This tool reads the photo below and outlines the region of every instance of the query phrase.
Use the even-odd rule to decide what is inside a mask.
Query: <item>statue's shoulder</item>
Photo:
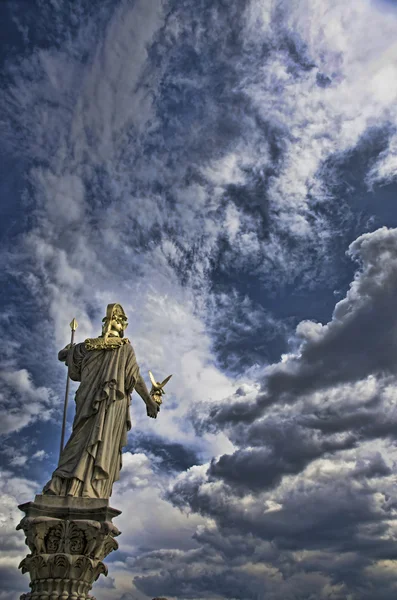
[[[58,360],[67,364],[73,356],[72,361],[77,362],[84,357],[87,351],[84,342],[81,343],[73,344],[68,344],[66,347],[59,351],[58,356]]]
[[[101,336],[97,338],[89,338],[84,341],[84,344],[87,351],[104,350],[115,350],[121,347],[126,346],[131,344],[128,338],[122,338],[112,337],[106,338]]]

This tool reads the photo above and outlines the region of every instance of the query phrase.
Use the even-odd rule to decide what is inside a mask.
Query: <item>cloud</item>
[[[269,574],[273,571],[273,577],[263,574],[264,593],[276,598],[287,597],[295,598],[307,592],[306,585],[311,583],[319,594],[325,594],[329,585],[338,598],[346,597],[355,590],[360,576],[364,597],[369,597],[373,581],[369,564],[377,571],[385,561],[395,561],[393,513],[393,502],[389,492],[393,479],[393,474],[378,454],[368,455],[365,460],[356,462],[351,452],[315,462],[297,476],[285,477],[268,493],[236,495],[226,482],[208,483],[205,478],[182,477],[171,493],[173,501],[180,506],[189,506],[192,510],[214,519],[216,525],[211,532],[204,529],[195,538],[217,550],[218,558],[210,563],[232,566],[239,560],[246,565],[251,563],[264,566]],[[255,582],[247,587],[247,595],[258,593]],[[392,594],[390,581],[385,587],[385,598]],[[305,583],[304,572],[313,574]],[[295,584],[300,586],[293,591]],[[245,543],[245,548],[238,547]]]
[[[32,459],[37,460],[42,460],[48,456],[45,451],[41,449],[41,450],[36,451],[32,456]]]
[[[261,392],[253,403],[237,397],[233,402],[212,407],[208,424],[213,423],[221,425],[230,421],[249,421],[261,415],[267,407],[276,402],[296,402],[300,396],[326,390],[340,385],[339,395],[344,388],[349,393],[349,384],[367,379],[373,398],[379,390],[374,389],[372,376],[380,377],[378,385],[387,386],[388,377],[392,377],[395,371],[396,363],[394,298],[396,293],[397,230],[384,227],[372,233],[363,234],[349,247],[349,255],[360,263],[360,267],[344,299],[337,303],[330,322],[325,325],[311,321],[305,321],[298,324],[296,334],[300,344],[296,351],[284,356],[279,363],[269,366],[264,379]]]
[[[167,438],[163,438],[153,435],[147,436],[143,432],[139,434],[135,433],[130,441],[130,446],[136,454],[144,453],[143,454],[153,461],[151,466],[160,470],[165,469],[168,471],[174,470],[178,472],[183,471],[199,462],[200,458],[192,447],[188,447],[176,442],[170,442]]]
[[[154,570],[155,574],[137,577],[134,579],[136,586],[150,596],[163,589],[168,596],[182,596],[186,598],[208,598],[210,593],[213,598],[217,595],[227,596],[231,598],[255,598],[250,592],[256,583],[258,592],[263,587],[262,578],[266,571],[255,573],[249,572],[249,569],[229,569],[218,560],[219,564],[215,566],[218,557],[207,548],[205,551],[191,551],[187,553],[168,552],[164,553],[153,553],[137,561],[136,566],[146,571]],[[167,570],[160,568],[165,564],[170,565]],[[210,561],[211,567],[207,569]]]
[[[10,461],[10,466],[22,466],[26,464],[28,457],[24,455],[20,455],[18,456],[14,456]]]
[[[277,569],[288,559],[290,568],[283,576],[290,585],[298,576],[301,594],[308,582],[299,579],[303,569],[317,575],[310,581],[319,595],[332,588],[332,597],[341,598],[355,593],[360,578],[363,598],[369,597],[375,580],[396,560],[393,538],[395,505],[392,489],[395,464],[395,322],[394,309],[397,245],[396,229],[383,228],[361,236],[349,247],[349,254],[359,262],[359,269],[346,295],[336,306],[331,321],[324,325],[310,321],[299,324],[297,330],[300,345],[278,363],[266,368],[261,390],[239,388],[232,399],[211,406],[209,417],[203,417],[203,407],[194,414],[198,430],[218,428],[225,430],[236,447],[233,453],[223,455],[179,475],[166,494],[175,506],[213,520],[216,534],[201,537],[213,549],[220,550],[219,537],[229,540],[234,536],[253,536],[273,545],[275,556],[269,558],[270,567]],[[306,557],[320,556],[323,551],[328,558],[319,564],[304,568]],[[338,561],[337,556],[356,563],[350,576]],[[391,597],[394,580],[384,577],[384,598]],[[280,584],[274,597],[298,597]],[[254,583],[247,593],[257,593]]]
[[[29,373],[25,368],[18,370],[4,370],[0,372],[0,379],[2,383],[2,391],[0,395],[0,404],[2,415],[0,430],[0,434],[7,434],[19,430],[38,419],[46,421],[51,418],[52,410],[52,405],[55,399],[50,389],[43,387],[37,387],[35,386]]]
[[[0,495],[1,499],[0,512],[0,521],[2,533],[0,547],[1,596],[6,600],[10,600],[15,597],[15,593],[22,593],[27,591],[29,583],[28,578],[23,576],[17,568],[20,562],[26,553],[27,549],[24,543],[24,535],[15,529],[23,516],[17,507],[20,504],[32,500],[35,489],[36,483],[24,478],[14,476],[11,470],[2,470],[1,474]]]

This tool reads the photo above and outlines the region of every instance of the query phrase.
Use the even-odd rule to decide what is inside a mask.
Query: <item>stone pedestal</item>
[[[20,600],[95,600],[89,593],[93,584],[101,574],[107,575],[107,568],[102,561],[112,551],[119,547],[115,539],[120,533],[111,520],[119,515],[120,511],[110,508],[106,499],[96,499],[37,495],[34,501],[18,506],[26,515],[16,528],[24,531],[30,552],[22,561],[20,567],[23,573],[29,572],[31,580],[31,592],[21,595]]]

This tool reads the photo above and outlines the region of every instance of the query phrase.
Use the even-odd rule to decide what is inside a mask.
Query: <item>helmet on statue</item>
[[[102,331],[102,335],[107,338],[110,335],[116,335],[122,338],[124,337],[124,331],[128,325],[128,320],[123,308],[120,304],[116,303],[108,304],[107,308],[106,315],[102,320],[103,324]]]

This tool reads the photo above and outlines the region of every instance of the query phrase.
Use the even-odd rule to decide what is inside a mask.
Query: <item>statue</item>
[[[75,396],[76,410],[71,436],[61,453],[58,466],[43,490],[43,495],[65,496],[108,499],[111,495],[113,483],[118,479],[122,463],[122,450],[127,442],[127,432],[131,427],[129,411],[131,393],[135,389],[146,404],[147,415],[152,418],[156,418],[160,407],[163,387],[170,377],[162,383],[156,382],[150,372],[150,377],[154,382],[150,394],[140,373],[133,348],[128,339],[124,337],[124,332],[128,324],[126,315],[120,304],[109,304],[103,322],[102,335],[77,344],[68,344],[58,355],[59,360],[66,363],[71,380],[81,382]]]
[[[145,402],[148,417],[156,418],[161,404],[165,386],[171,375],[160,384],[149,371],[152,387],[150,393],[140,373],[132,346],[124,334],[127,324],[127,318],[120,304],[109,304],[103,322],[102,333],[99,337],[86,340],[82,343],[74,344],[74,333],[78,324],[74,318],[71,324],[71,343],[58,353],[59,360],[65,362],[68,369],[59,463],[50,480],[45,486],[42,494],[36,495],[34,501],[22,504],[18,507],[25,515],[16,529],[23,530],[30,553],[19,563],[23,574],[29,572],[31,592],[21,595],[20,600],[96,600],[89,593],[95,580],[102,574],[107,575],[107,568],[103,561],[109,553],[119,548],[115,538],[121,533],[111,520],[119,515],[120,511],[109,506],[113,483],[118,479],[122,463],[122,450],[127,442],[127,433],[131,426],[129,411],[131,393],[135,389]],[[75,396],[76,410],[72,432],[67,444],[63,447],[69,379],[81,382]]]

